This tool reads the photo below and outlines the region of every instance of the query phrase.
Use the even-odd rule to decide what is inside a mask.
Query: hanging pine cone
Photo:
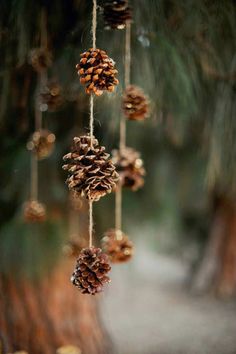
[[[40,72],[44,71],[45,70],[52,65],[52,54],[48,49],[44,48],[36,48],[32,49],[29,55],[29,61],[35,71]]]
[[[144,93],[142,89],[136,86],[132,85],[128,86],[124,93],[122,105],[123,111],[125,116],[130,120],[136,120],[138,121],[143,120],[147,118],[149,114],[149,101],[147,97]]]
[[[28,150],[33,151],[36,155],[39,160],[46,158],[51,154],[54,148],[55,139],[55,135],[47,130],[41,130],[33,133],[31,139],[27,144],[27,146]]]
[[[54,82],[49,82],[43,89],[39,97],[39,107],[41,111],[47,111],[54,112],[58,110],[63,104],[64,100],[61,87],[58,83]]]
[[[74,144],[70,153],[66,154],[63,158],[66,163],[63,167],[63,169],[68,171],[69,175],[66,182],[69,188],[77,193],[78,196],[83,196],[92,201],[98,201],[99,199],[112,191],[119,179],[119,176],[115,169],[114,165],[109,157],[110,155],[105,152],[105,147],[98,145],[97,139],[93,138],[93,146],[91,146],[91,140],[89,136],[74,137]]]
[[[27,201],[23,206],[24,221],[31,223],[44,222],[46,219],[46,213],[45,206],[36,200],[30,200],[32,201]]]
[[[66,345],[61,347],[56,350],[56,354],[82,354],[81,349],[77,347],[72,345]]]
[[[126,23],[131,21],[132,19],[131,9],[128,5],[128,2],[124,0],[108,0],[105,2],[103,15],[104,17],[105,28],[110,29],[124,29],[126,25]]]
[[[111,281],[107,275],[111,268],[108,261],[108,256],[102,252],[100,248],[91,247],[89,248],[84,248],[81,252],[78,258],[76,266],[71,278],[71,282],[84,294],[90,294],[94,295],[102,291],[104,285]]]
[[[73,258],[78,258],[79,255],[81,251],[86,245],[86,241],[77,235],[72,235],[71,239],[67,242],[67,244],[63,246],[63,252],[65,256]]]
[[[112,263],[121,263],[126,262],[130,260],[133,254],[133,244],[123,232],[119,230],[113,229],[109,229],[105,234],[105,235],[102,240],[102,244],[104,252],[108,255],[109,258]]]
[[[142,159],[140,158],[140,154],[135,150],[131,148],[126,147],[121,151],[117,150],[113,150],[112,155],[112,160],[120,176],[120,182],[123,187],[127,187],[134,191],[135,191],[142,187],[144,183],[144,177],[146,173],[144,168]]]
[[[107,54],[104,50],[91,48],[87,51],[81,54],[80,63],[76,65],[76,69],[77,69],[80,76],[80,80],[81,84],[86,85],[86,93],[89,94],[93,93],[98,96],[102,95],[104,91],[114,92],[114,88],[119,82],[117,78],[115,77],[118,72],[115,68],[115,63]]]

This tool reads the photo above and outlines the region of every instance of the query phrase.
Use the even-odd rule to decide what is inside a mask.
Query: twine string
[[[38,198],[38,162],[37,157],[32,151],[31,154],[31,192],[30,199],[33,200],[37,200]]]
[[[92,26],[91,30],[92,34],[92,45],[93,49],[96,49],[96,38],[97,18],[97,0],[93,0],[92,21]],[[90,146],[92,149],[93,145],[94,127],[94,98],[93,94],[91,94],[90,99],[90,116],[89,121],[90,141]],[[93,243],[93,203],[90,199],[89,202],[89,247],[92,247]]]
[[[96,49],[96,35],[97,19],[97,0],[93,0],[93,4],[92,19],[92,30],[91,28],[92,34],[92,45],[93,49]]]
[[[125,41],[125,59],[124,74],[124,78],[125,88],[127,88],[130,84],[131,61],[131,26],[130,22],[126,22]],[[115,202],[115,226],[116,230],[120,231],[122,227],[122,187],[120,183],[119,184],[116,191]],[[122,154],[122,151],[125,149],[126,145],[126,118],[122,114],[120,121],[120,141],[119,146],[120,154]],[[116,233],[116,238],[119,238],[120,236],[119,232]]]
[[[41,48],[47,49],[48,45],[47,27],[47,16],[45,8],[42,8],[41,12],[40,25],[40,44]]]
[[[89,247],[92,247],[93,243],[93,203],[90,199],[89,201]]]

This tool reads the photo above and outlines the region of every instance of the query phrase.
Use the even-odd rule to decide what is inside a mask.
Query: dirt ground
[[[130,264],[113,266],[113,270],[111,276],[112,282],[102,298],[101,311],[105,325],[112,339],[117,354],[236,354],[236,302],[216,299],[209,295],[201,296],[194,295],[187,289],[186,280],[188,269],[178,260],[162,255],[158,255],[146,250],[139,250],[135,258]]]

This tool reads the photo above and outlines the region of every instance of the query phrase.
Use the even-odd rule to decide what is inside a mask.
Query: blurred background
[[[91,47],[91,23],[92,1],[76,0],[16,0],[0,0],[0,147],[0,207],[0,353],[11,353],[22,350],[32,354],[68,353],[103,354],[236,354],[235,330],[236,326],[236,123],[236,4],[234,0],[162,0],[130,1],[133,10],[131,83],[142,87],[151,100],[151,116],[144,122],[127,122],[127,145],[140,151],[147,171],[144,187],[137,192],[125,191],[123,199],[123,230],[135,244],[135,257],[126,265],[114,265],[111,274],[112,281],[103,294],[93,297],[82,295],[69,281],[76,260],[64,250],[72,233],[76,232],[82,244],[87,238],[87,207],[85,202],[76,213],[73,209],[65,181],[67,175],[62,169],[62,156],[69,151],[73,136],[88,132],[89,100],[80,83],[75,68],[80,53]],[[42,107],[43,128],[51,131],[57,137],[52,155],[38,163],[38,200],[47,207],[46,221],[42,223],[28,223],[23,219],[22,205],[30,199],[31,179],[31,154],[26,145],[35,129],[35,103],[38,93],[38,75],[32,66],[32,49],[40,47],[43,34],[53,55],[52,64],[48,70],[48,83],[54,83],[59,91],[59,99],[52,108]],[[124,30],[105,30],[102,13],[103,1],[99,0],[98,13],[97,46],[105,50],[116,62],[120,84],[114,94],[107,94],[95,99],[95,135],[108,151],[118,147],[121,96],[124,88]],[[94,212],[97,246],[107,229],[114,227],[114,195],[109,195],[96,204]]]

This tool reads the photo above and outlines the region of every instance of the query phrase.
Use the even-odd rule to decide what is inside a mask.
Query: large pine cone
[[[45,206],[36,200],[30,200],[32,201],[28,201],[23,205],[23,209],[24,219],[26,222],[33,223],[44,222],[46,219],[46,213]]]
[[[27,146],[28,150],[33,151],[39,160],[41,160],[50,156],[54,148],[55,139],[56,139],[54,134],[47,130],[41,130],[33,133],[31,139],[27,144]]]
[[[105,235],[102,240],[102,244],[104,252],[108,255],[109,258],[112,263],[121,263],[129,261],[132,258],[133,254],[133,243],[129,240],[127,235],[125,235],[122,231],[114,229],[109,229],[105,234]]]
[[[110,279],[107,275],[111,268],[108,261],[108,256],[102,252],[100,248],[91,247],[89,248],[84,248],[81,252],[78,258],[76,266],[71,278],[71,282],[84,294],[90,294],[94,295],[102,291],[103,287],[106,283],[110,282]]]
[[[144,168],[142,158],[141,160],[140,155],[136,150],[127,147],[121,150],[123,151],[117,150],[113,150],[112,155],[112,160],[120,176],[121,186],[129,188],[134,191],[135,191],[142,187],[144,183],[144,177],[146,173]]]
[[[129,120],[138,120],[138,121],[146,119],[149,115],[149,100],[145,94],[144,94],[142,89],[136,86],[133,85],[129,85],[125,91],[123,98],[122,106],[124,114]]]
[[[43,89],[39,97],[39,107],[41,111],[47,111],[54,112],[56,111],[63,105],[64,101],[63,95],[61,86],[57,83],[53,82],[49,82]]]
[[[124,29],[126,25],[126,23],[131,21],[132,19],[131,9],[128,5],[127,1],[123,0],[108,0],[105,2],[103,16],[104,16],[105,28],[110,29]]]
[[[31,50],[29,57],[29,61],[35,71],[40,72],[44,71],[45,70],[52,65],[52,53],[48,50],[44,48],[35,48]]]
[[[116,171],[109,154],[105,152],[105,147],[98,145],[97,139],[93,138],[93,146],[91,146],[91,140],[89,136],[74,137],[74,144],[70,153],[66,154],[63,158],[66,163],[63,167],[63,169],[68,171],[69,175],[66,181],[68,187],[76,192],[78,196],[83,196],[92,201],[98,201],[103,196],[111,192],[115,187],[119,179],[119,175]]]
[[[77,69],[80,76],[80,82],[86,86],[86,93],[89,94],[94,93],[98,96],[102,95],[105,90],[112,92],[114,91],[114,87],[120,82],[115,77],[118,72],[114,66],[115,64],[113,60],[108,56],[106,52],[100,49],[94,49],[92,48],[87,51],[81,54],[80,63],[76,65],[76,69]]]

